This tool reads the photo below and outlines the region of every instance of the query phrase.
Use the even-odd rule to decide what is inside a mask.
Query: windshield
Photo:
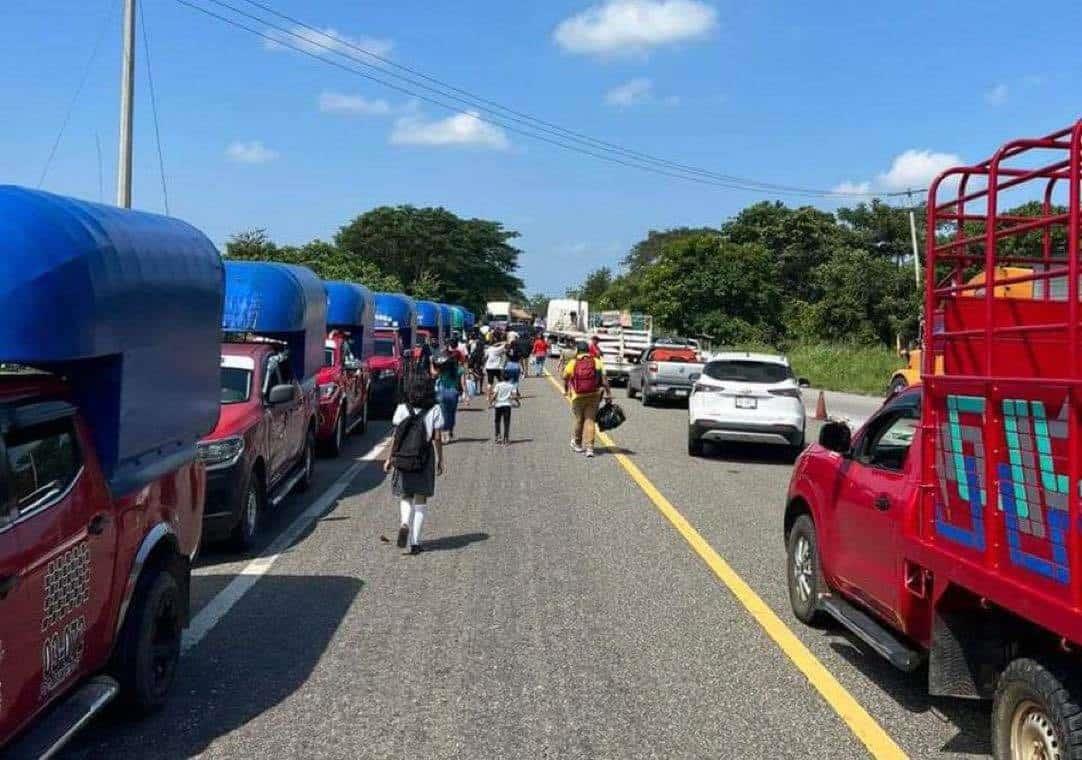
[[[390,340],[376,340],[374,344],[374,355],[380,357],[394,357],[394,343]]]
[[[790,367],[786,365],[770,362],[762,362],[750,360],[727,360],[725,361],[714,361],[705,365],[703,372],[706,376],[719,381],[736,381],[752,383],[765,383],[769,384],[778,383],[793,377]]]
[[[240,368],[222,367],[221,372],[221,404],[228,404],[239,403],[248,401],[250,394],[252,371]]]
[[[324,358],[323,367],[329,367],[334,365],[334,349],[330,348],[324,348]]]

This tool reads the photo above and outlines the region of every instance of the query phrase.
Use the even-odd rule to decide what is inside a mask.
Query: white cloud
[[[326,55],[331,51],[360,57],[368,62],[377,63],[376,59],[365,55],[359,48],[381,57],[387,57],[393,47],[393,42],[385,39],[366,37],[352,37],[329,27],[321,30],[313,30],[300,26],[294,26],[289,33],[269,28],[265,33],[273,39],[264,40],[264,49],[271,51],[284,51],[292,47],[316,55]]]
[[[832,192],[841,195],[864,195],[870,193],[871,189],[871,183],[867,181],[861,182],[844,181],[832,188]]]
[[[319,96],[319,110],[324,113],[375,116],[388,115],[392,110],[390,104],[382,99],[369,99],[361,95],[355,95],[326,91]]]
[[[927,150],[909,149],[895,157],[889,170],[877,176],[877,184],[888,190],[904,190],[912,188],[927,188],[933,178],[950,167],[960,165],[963,161],[957,154],[937,152]]]
[[[606,105],[626,107],[646,102],[652,98],[653,88],[652,80],[642,77],[638,77],[609,90],[605,95],[605,101]]]
[[[717,10],[700,0],[606,0],[602,4],[592,6],[580,13],[564,20],[556,28],[553,34],[556,44],[569,52],[589,54],[611,55],[643,53],[654,47],[702,38],[715,29],[717,24]]]
[[[421,116],[413,115],[401,117],[395,123],[390,136],[390,144],[401,145],[458,146],[470,146],[501,150],[507,149],[511,143],[503,129],[481,120],[476,112],[461,112],[441,120],[427,121]]]
[[[992,106],[999,106],[1003,105],[1008,101],[1009,91],[1008,85],[1001,83],[996,85],[985,94],[985,102]]]
[[[261,140],[252,141],[234,141],[226,148],[226,155],[229,160],[239,163],[250,164],[264,164],[275,160],[279,157],[279,153],[266,147]]]

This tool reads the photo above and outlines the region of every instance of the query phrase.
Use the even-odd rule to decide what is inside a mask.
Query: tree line
[[[422,208],[406,205],[375,208],[360,215],[340,228],[331,242],[316,240],[300,246],[277,245],[262,228],[237,233],[226,243],[226,257],[234,260],[277,261],[307,266],[323,279],[355,281],[377,291],[402,292],[416,298],[461,305],[482,316],[487,300],[524,300],[522,280],[516,276],[520,251],[512,243],[520,234],[504,228],[500,222],[481,219],[464,219],[443,208]]]

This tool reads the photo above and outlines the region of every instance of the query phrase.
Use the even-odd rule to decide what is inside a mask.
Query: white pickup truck
[[[629,398],[641,397],[643,405],[648,406],[658,400],[684,400],[688,398],[696,380],[700,377],[704,366],[697,351],[693,347],[672,345],[653,345],[644,352],[639,360],[633,363],[628,376],[627,394]]]

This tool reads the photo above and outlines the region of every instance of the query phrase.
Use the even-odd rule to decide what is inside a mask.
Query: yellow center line
[[[899,746],[765,602],[734,570],[625,454],[615,452],[615,458],[655,506],[784,653],[796,666],[875,758],[897,760],[908,757]],[[606,447],[615,448],[614,440],[604,432],[597,431],[597,437]],[[550,373],[545,376],[561,395],[564,391]]]

